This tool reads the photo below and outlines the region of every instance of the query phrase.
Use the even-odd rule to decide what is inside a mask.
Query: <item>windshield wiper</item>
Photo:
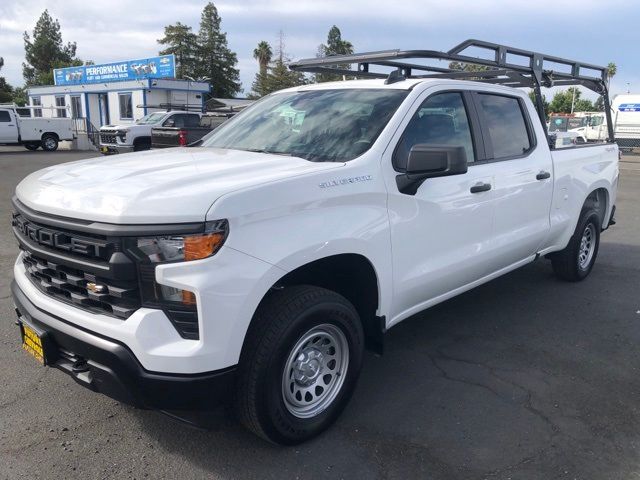
[[[262,153],[279,155],[284,156],[292,156],[292,154],[291,153],[283,152],[272,151],[261,149],[245,149],[243,150],[255,153]]]

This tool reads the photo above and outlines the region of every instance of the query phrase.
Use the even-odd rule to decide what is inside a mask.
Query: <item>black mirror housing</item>
[[[396,181],[400,191],[405,194],[414,195],[424,180],[431,178],[454,175],[463,174],[467,172],[468,168],[465,148],[461,146],[418,144],[412,147],[408,159],[405,173],[396,177]]]

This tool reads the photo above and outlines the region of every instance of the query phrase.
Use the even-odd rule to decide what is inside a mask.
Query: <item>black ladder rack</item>
[[[516,88],[527,87],[534,89],[538,114],[546,131],[546,116],[542,99],[541,87],[581,85],[603,96],[609,136],[609,141],[613,141],[614,136],[607,82],[608,68],[591,64],[479,40],[470,39],[463,42],[446,52],[430,50],[391,50],[305,59],[294,62],[288,66],[293,70],[314,73],[326,73],[365,78],[386,78],[388,83],[408,78],[440,78],[470,80],[507,86]],[[473,71],[465,71],[444,67],[414,63],[422,59],[464,63],[488,67],[487,70]],[[470,49],[489,53],[488,58],[481,58],[464,53]],[[392,72],[376,71],[376,67],[394,68]],[[356,65],[357,69],[352,69],[350,65]]]

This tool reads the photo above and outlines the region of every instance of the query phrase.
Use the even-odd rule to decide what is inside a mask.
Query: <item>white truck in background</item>
[[[21,107],[13,105],[0,105],[0,145],[22,145],[29,150],[36,150],[41,147],[45,151],[56,151],[60,141],[69,141],[74,140],[73,120],[69,118],[45,118],[39,117],[35,118],[19,116],[18,111]]]
[[[148,114],[132,123],[114,124],[102,126],[99,131],[100,143],[100,152],[106,155],[117,153],[123,153],[147,150],[151,149],[152,127],[182,127],[189,123],[189,119],[195,118],[197,124],[201,117],[201,113],[191,111],[173,110],[166,112],[155,112]]]
[[[636,94],[622,94],[614,97],[611,104],[614,129],[616,142],[622,151],[630,151],[636,148],[640,148],[640,95]]]

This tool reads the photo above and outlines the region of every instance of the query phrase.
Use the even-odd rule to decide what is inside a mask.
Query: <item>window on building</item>
[[[40,106],[42,105],[41,101],[41,97],[37,96],[38,97],[32,97],[31,100],[31,105],[34,106]],[[33,109],[33,117],[42,117],[42,109]]]
[[[81,96],[71,96],[71,110],[72,118],[76,119],[79,118],[83,118],[82,109]]]
[[[120,119],[133,119],[132,97],[132,93],[119,93],[119,105]]]
[[[526,122],[519,100],[513,97],[485,94],[480,94],[479,99],[480,103],[493,148],[494,158],[498,159],[523,155],[531,148],[531,144]]]
[[[64,95],[62,96],[56,96],[55,99],[56,107],[66,107],[66,99]],[[56,108],[56,117],[61,118],[65,118],[67,117],[67,113],[66,108]]]

